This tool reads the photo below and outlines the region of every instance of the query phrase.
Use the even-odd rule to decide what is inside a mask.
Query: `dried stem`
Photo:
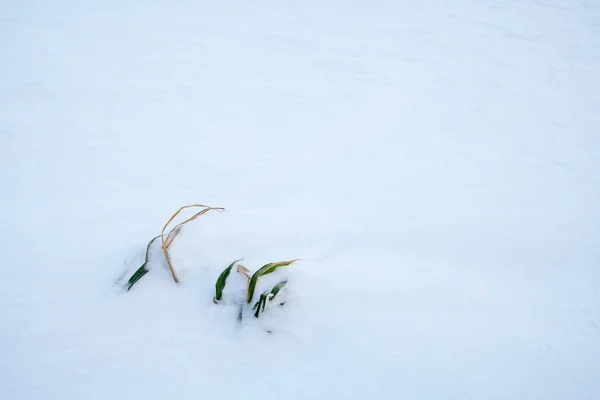
[[[249,281],[251,278],[250,274],[250,270],[248,269],[244,266],[240,264],[237,267],[237,272],[240,273],[241,273],[246,276],[246,277]]]
[[[173,266],[168,250],[173,241],[181,229],[183,225],[212,210],[223,212],[225,208],[217,207],[212,207],[200,204],[193,204],[180,207],[170,218],[161,231],[162,247],[166,260],[175,282],[178,284],[179,280]],[[169,232],[165,238],[165,232],[167,228],[176,217],[184,210],[190,208],[204,208],[183,222],[178,224],[172,229]]]

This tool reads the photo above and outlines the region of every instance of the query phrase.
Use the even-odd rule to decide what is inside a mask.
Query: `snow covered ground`
[[[600,396],[600,5],[593,1],[358,0],[302,1],[5,1],[0,2],[0,211],[0,389],[5,399],[349,399],[596,399]],[[290,302],[285,307],[236,325],[235,310],[212,304],[215,279],[228,263],[240,257],[253,270],[268,262],[300,257],[303,261],[287,268]],[[151,253],[151,272],[126,294],[115,289],[115,279],[142,264],[146,244],[180,205],[198,202],[228,208],[225,214],[208,214],[184,229],[171,250],[182,283],[173,284],[157,247]]]

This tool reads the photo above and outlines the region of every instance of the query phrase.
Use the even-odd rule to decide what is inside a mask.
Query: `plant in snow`
[[[128,280],[127,285],[127,291],[148,272],[147,266],[149,253],[152,244],[156,239],[160,237],[162,242],[162,249],[170,271],[175,282],[178,283],[179,281],[171,260],[169,252],[169,248],[175,238],[179,233],[184,225],[192,221],[198,217],[212,210],[223,212],[225,208],[217,207],[212,207],[201,204],[193,204],[180,207],[169,219],[162,229],[161,234],[155,237],[148,243],[145,256],[145,261]],[[165,233],[168,227],[179,214],[184,210],[190,208],[200,208],[202,209],[184,221],[178,224],[167,233]]]
[[[172,215],[162,229],[161,234],[151,239],[146,248],[145,261],[133,274],[128,280],[125,286],[128,291],[143,277],[149,272],[148,268],[149,254],[152,244],[161,237],[163,252],[174,281],[179,282],[168,251],[170,246],[185,224],[212,210],[221,212],[225,209],[206,206],[201,204],[194,204],[181,207]],[[292,264],[300,259],[268,263],[253,273],[240,263],[240,259],[234,261],[225,268],[218,277],[215,286],[215,294],[213,301],[216,305],[222,301],[224,290],[233,268],[237,263],[236,272],[242,274],[248,280],[236,303],[238,307],[238,321],[242,320],[244,309],[252,303],[259,279],[274,272],[278,269]],[[263,292],[255,303],[252,309],[256,318],[266,310],[267,304],[272,302],[286,285],[288,280],[282,280],[274,285],[271,289]],[[168,227],[183,210],[197,207],[202,209],[174,227],[166,234]],[[286,302],[280,302],[279,306],[283,306]]]
[[[262,308],[263,313],[265,310],[267,300],[272,301],[277,295],[282,288],[287,284],[287,279],[278,283],[272,288],[270,292],[268,291],[263,292],[260,297],[258,301],[254,304],[253,310],[256,310],[254,316],[258,318]],[[280,303],[281,306],[285,303]]]
[[[246,305],[252,302],[259,278],[272,273],[282,267],[288,266],[299,260],[294,258],[293,260],[269,263],[259,269],[251,275],[249,270],[241,264],[237,266],[237,272],[244,274],[248,279],[248,285],[246,295]],[[254,315],[257,319],[261,312],[265,311],[267,301],[271,302],[276,297],[283,287],[288,283],[286,279],[273,286],[273,288],[262,293],[252,309],[256,311]],[[222,299],[223,291],[232,268],[241,260],[237,260],[232,263],[221,273],[216,282],[215,287],[215,296],[213,300],[216,304]],[[241,304],[238,319],[240,321],[243,310],[243,304]],[[282,306],[284,303],[280,303]]]
[[[127,290],[130,290],[132,286],[148,272],[146,266],[148,262],[149,254],[150,249],[152,244],[160,235],[150,240],[147,246],[145,257],[145,261],[136,271],[129,279],[127,285]]]

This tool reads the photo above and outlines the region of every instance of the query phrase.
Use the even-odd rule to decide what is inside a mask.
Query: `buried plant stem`
[[[243,318],[244,303],[242,302],[239,304],[237,318],[238,326],[241,325]]]

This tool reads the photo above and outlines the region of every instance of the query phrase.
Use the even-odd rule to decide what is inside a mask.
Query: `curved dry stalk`
[[[225,209],[221,207],[212,207],[201,204],[193,204],[180,207],[169,219],[161,231],[162,247],[166,260],[175,282],[178,284],[179,280],[172,264],[168,249],[177,235],[180,231],[183,225],[212,210],[223,212]],[[201,208],[203,209],[181,223],[177,224],[165,237],[165,232],[170,223],[184,210],[190,208]]]

